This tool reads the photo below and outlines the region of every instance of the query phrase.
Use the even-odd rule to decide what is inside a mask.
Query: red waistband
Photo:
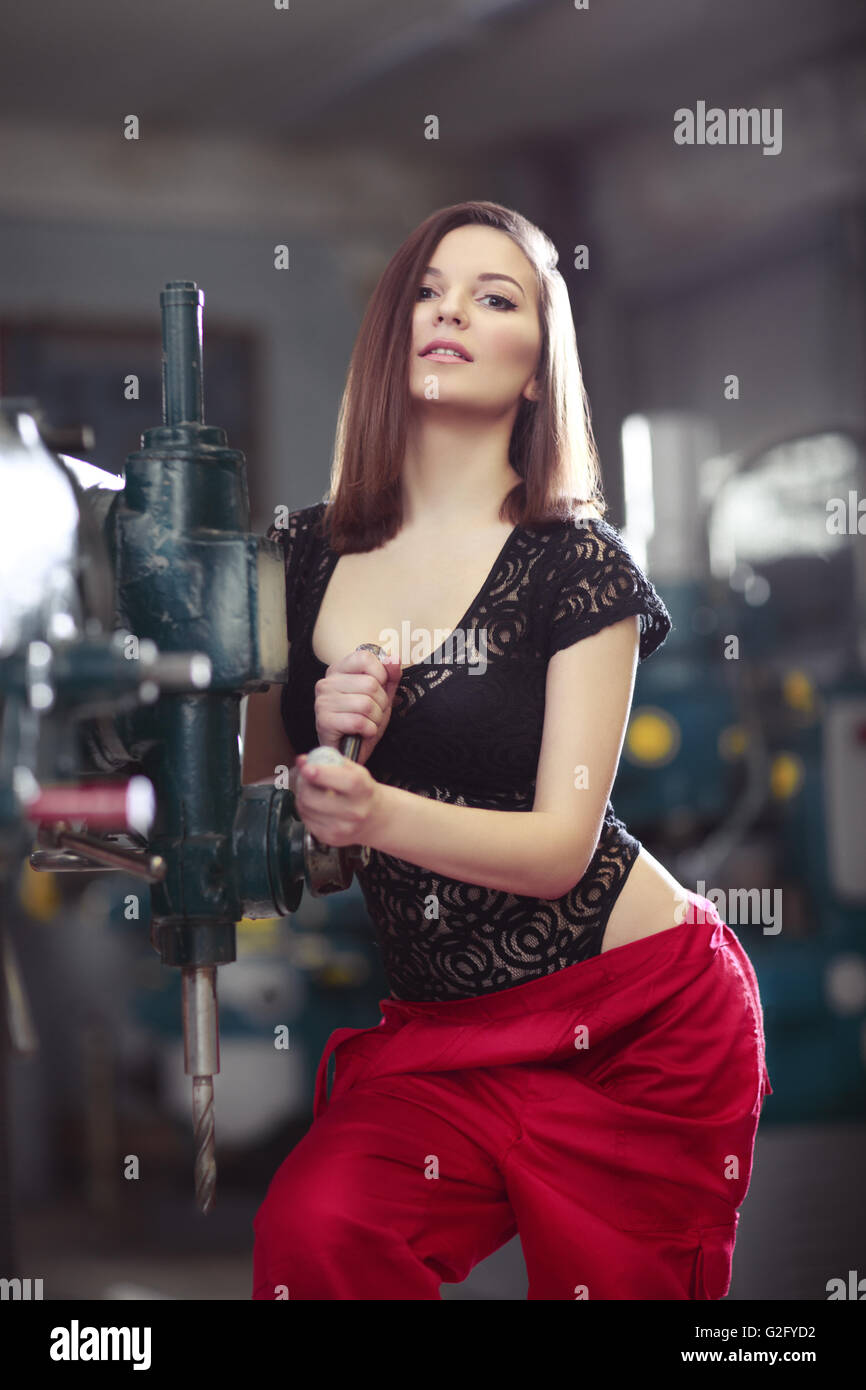
[[[762,1016],[757,980],[747,953],[708,899],[693,896],[683,923],[509,989],[461,1000],[433,1001],[404,1001],[388,998],[379,1001],[382,1017],[372,1028],[340,1028],[331,1035],[318,1066],[314,1099],[314,1117],[326,1107],[328,1062],[334,1050],[353,1039],[377,1034],[373,1046],[378,1050],[370,1075],[410,1069],[427,1070],[439,1068],[446,1054],[452,1058],[460,1051],[467,1065],[497,1065],[551,1055],[561,1032],[566,1039],[576,1012],[606,1033],[643,1014],[702,974],[718,950],[726,947],[744,984],[760,1027]],[[399,1038],[399,1055],[391,1048]],[[482,1026],[493,1023],[500,1025],[496,1030]],[[772,1092],[765,1072],[765,1090]]]

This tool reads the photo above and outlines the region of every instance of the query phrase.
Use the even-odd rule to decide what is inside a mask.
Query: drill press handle
[[[320,896],[337,891],[343,891],[350,886],[354,872],[353,863],[359,861],[365,865],[369,859],[369,849],[365,846],[353,846],[335,847],[322,845],[311,832],[305,830],[304,839],[305,876],[308,888],[313,896]],[[359,734],[348,734],[341,741],[338,755],[357,762],[362,740]],[[320,747],[311,752],[309,761],[328,761],[337,751],[327,747]],[[362,643],[356,650],[371,650],[376,657],[382,657],[383,649],[378,643]]]

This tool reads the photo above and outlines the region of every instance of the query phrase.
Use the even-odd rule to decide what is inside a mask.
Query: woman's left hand
[[[305,753],[296,757],[295,802],[297,812],[305,827],[324,845],[338,847],[369,843],[375,817],[380,808],[381,788],[365,767],[349,759],[337,765],[309,764]]]

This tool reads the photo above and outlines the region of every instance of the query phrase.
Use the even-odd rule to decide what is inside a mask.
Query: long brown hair
[[[534,267],[537,282],[542,344],[538,374],[540,393],[537,402],[521,398],[509,445],[509,462],[522,479],[503,499],[499,519],[526,526],[574,520],[589,507],[601,516],[607,510],[601,493],[601,475],[580,366],[567,287],[557,267],[558,251],[548,236],[521,214],[490,201],[467,201],[435,211],[408,236],[387,265],[371,296],[356,339],[339,411],[327,504],[321,524],[338,554],[373,550],[395,535],[402,524],[400,473],[406,445],[410,397],[408,379],[414,304],[426,269],[439,242],[452,228],[476,223],[497,228],[510,236]]]

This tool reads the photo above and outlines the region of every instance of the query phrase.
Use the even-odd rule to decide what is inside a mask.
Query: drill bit
[[[185,1073],[193,1077],[193,1112],[195,1159],[194,1173],[197,1206],[206,1215],[214,1206],[216,1178],[214,1134],[213,1075],[219,1072],[219,1049],[215,965],[182,968],[182,996],[185,1060]]]
[[[194,1176],[197,1206],[205,1215],[214,1206],[216,1179],[216,1167],[214,1153],[214,1128],[213,1083],[212,1076],[194,1076],[193,1083],[193,1107],[195,1158]]]

